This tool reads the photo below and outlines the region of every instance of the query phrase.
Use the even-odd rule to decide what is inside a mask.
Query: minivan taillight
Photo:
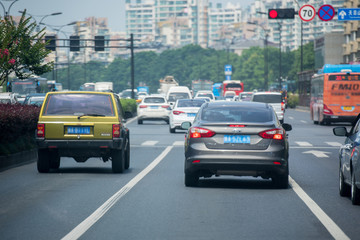
[[[45,136],[45,124],[39,124],[38,122],[37,127],[37,137],[40,138],[44,138]]]
[[[259,133],[259,137],[260,136],[265,139],[271,139],[280,140],[284,139],[284,134],[285,134],[284,130],[280,129],[276,128],[278,129],[273,129],[264,131]]]
[[[193,127],[189,129],[189,134],[190,138],[205,138],[214,136],[216,134],[215,132],[208,129],[196,127]]]
[[[120,125],[118,124],[113,124],[112,132],[113,136],[113,138],[119,138],[120,136]]]

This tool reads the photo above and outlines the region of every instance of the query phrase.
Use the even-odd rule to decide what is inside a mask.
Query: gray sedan
[[[190,122],[184,122],[181,127],[188,130],[185,142],[185,186],[197,186],[200,177],[210,177],[214,175],[225,175],[261,177],[267,179],[272,178],[273,183],[280,188],[287,188],[288,184],[289,166],[288,161],[289,155],[288,150],[289,146],[286,132],[292,129],[291,125],[285,123],[281,125],[277,118],[274,109],[269,105],[265,103],[247,102],[231,102],[222,101],[218,102],[211,102],[203,104],[196,117],[192,126]]]

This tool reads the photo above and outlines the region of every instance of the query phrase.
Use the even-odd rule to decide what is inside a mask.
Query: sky
[[[58,12],[62,12],[62,15],[50,16],[46,17],[42,22],[46,24],[60,26],[76,21],[81,21],[88,17],[107,17],[109,28],[113,31],[126,31],[125,26],[125,0],[50,0],[17,0],[11,7],[9,13],[14,16],[21,15],[18,11],[22,11],[26,8],[27,13],[32,15],[38,23],[41,20],[42,16]],[[246,6],[254,0],[208,0],[214,3],[223,3],[223,7],[229,2],[238,3],[242,6]],[[6,11],[8,11],[12,1],[4,0],[0,0],[0,1],[4,6]],[[62,28],[62,30],[72,32],[71,26]],[[0,14],[4,16],[4,11],[0,9]]]

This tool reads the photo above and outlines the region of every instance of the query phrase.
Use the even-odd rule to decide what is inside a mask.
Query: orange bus
[[[316,74],[312,76],[311,83],[310,112],[312,121],[316,124],[329,124],[332,122],[351,122],[356,119],[357,116],[360,112],[360,65],[352,65],[348,64],[334,65],[327,64]]]
[[[238,94],[244,91],[244,83],[239,80],[224,80],[222,84],[222,96],[225,96],[225,93],[228,91],[234,91],[236,95],[240,95]]]

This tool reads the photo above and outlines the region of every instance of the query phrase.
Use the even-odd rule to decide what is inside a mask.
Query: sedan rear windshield
[[[205,100],[192,100],[188,101],[184,100],[183,101],[179,100],[177,107],[199,107],[199,108],[201,107],[204,102],[205,104]]]
[[[280,94],[279,95],[271,94],[267,95],[263,94],[261,95],[254,95],[253,97],[253,101],[255,102],[272,103],[280,103],[282,102],[282,98]]]
[[[273,121],[273,111],[269,108],[249,108],[227,107],[215,107],[213,108],[203,108],[201,116],[202,120],[213,122],[237,122],[235,123],[244,122],[248,122],[263,123]]]
[[[43,115],[74,115],[91,114],[95,114],[107,116],[115,116],[114,109],[110,95],[96,94],[54,94],[49,96],[45,106]]]
[[[146,103],[165,103],[165,99],[163,98],[158,97],[154,97],[152,98],[146,98],[143,100],[145,104]]]

